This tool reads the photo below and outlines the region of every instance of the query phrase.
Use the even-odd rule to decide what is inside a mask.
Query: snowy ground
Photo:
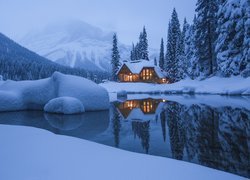
[[[237,77],[225,78],[213,77],[202,81],[194,80],[187,79],[173,84],[160,84],[138,83],[124,83],[108,82],[99,84],[108,90],[108,92],[118,92],[124,90],[131,93],[172,93],[179,94],[177,93],[202,94],[213,94],[236,95],[250,95],[250,77],[248,78]]]
[[[35,128],[23,127],[0,125],[0,179],[7,180],[11,180],[15,179],[22,180],[76,180],[80,179],[95,180],[105,179],[112,180],[140,180],[190,179],[194,180],[207,179],[245,179],[235,175],[220,171],[197,165],[165,158],[146,155],[129,152],[98,144],[80,139],[64,136],[55,135],[47,131]]]

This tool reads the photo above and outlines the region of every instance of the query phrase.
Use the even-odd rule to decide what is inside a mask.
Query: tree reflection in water
[[[202,104],[184,105],[174,102],[164,102],[161,100],[144,99],[142,100],[130,100],[116,105],[118,111],[123,121],[130,121],[134,135],[140,138],[142,147],[146,153],[158,155],[158,149],[154,151],[153,146],[156,147],[155,142],[159,142],[159,138],[163,140],[158,146],[164,146],[169,144],[171,153],[161,153],[160,156],[170,157],[175,159],[188,161],[210,167],[241,175],[250,178],[250,111],[246,108],[235,108],[228,106],[218,107],[214,107]],[[150,113],[143,111],[145,108],[137,104],[148,105],[145,102],[151,101],[151,109]],[[155,137],[155,131],[150,129],[159,129],[160,127],[162,137]],[[160,126],[157,123],[159,118]],[[130,105],[128,109],[126,103]],[[127,150],[133,150],[133,147]],[[151,139],[153,135],[155,139]],[[125,146],[121,148],[127,149]],[[127,140],[127,138],[121,137]],[[149,147],[151,148],[149,152]]]

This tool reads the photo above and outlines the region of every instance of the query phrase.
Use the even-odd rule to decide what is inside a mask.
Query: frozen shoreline
[[[138,83],[126,83],[108,82],[100,84],[103,87],[110,93],[114,92],[125,91],[129,93],[133,93],[156,94],[206,94],[229,95],[243,95],[247,96],[250,95],[250,78],[235,77],[227,78],[213,77],[202,81],[187,79],[176,83],[170,84],[160,84]]]
[[[194,164],[178,161],[171,159],[146,155],[129,152],[98,144],[80,139],[64,136],[58,136],[47,131],[34,128],[13,126],[0,125],[0,143],[1,147],[0,152],[0,179],[10,180],[13,179],[25,180],[30,179],[55,179],[66,180],[75,179],[73,180],[82,179],[96,180],[103,179],[118,180],[136,179],[149,180],[153,179],[162,180],[167,178],[172,179],[233,179],[244,179],[243,177]]]

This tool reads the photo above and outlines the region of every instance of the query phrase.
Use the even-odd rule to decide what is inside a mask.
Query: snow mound
[[[85,110],[83,105],[80,100],[76,99],[77,98],[67,97],[58,97],[60,98],[55,98],[51,100],[45,105],[44,110],[45,111],[51,113],[69,114],[74,114],[83,113]]]
[[[65,105],[68,103],[76,105],[76,101],[65,97],[69,97],[79,100],[86,111],[105,110],[109,108],[109,96],[107,91],[102,87],[98,85],[91,81],[81,77],[69,75],[65,75],[58,72],[55,72],[52,77],[40,80],[32,81],[4,81],[0,86],[0,111],[34,110],[43,110],[45,105],[51,100],[57,98],[64,97],[65,98],[57,100],[52,101],[53,105],[58,108],[61,103]],[[51,102],[47,105],[52,107]],[[67,109],[66,113],[71,111]],[[67,108],[71,108],[67,104]]]

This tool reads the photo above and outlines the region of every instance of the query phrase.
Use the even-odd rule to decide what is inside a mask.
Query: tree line
[[[174,9],[172,15],[168,28],[168,33],[166,45],[166,53],[164,58],[164,50],[163,39],[160,47],[159,66],[167,72],[169,77],[175,81],[178,81],[184,78],[189,77],[193,79],[204,79],[215,75],[220,76],[227,77],[240,75],[244,77],[250,77],[250,2],[246,0],[240,0],[236,1],[230,0],[198,0],[196,6],[196,12],[192,24],[189,24],[185,19],[181,30],[176,8]]]
[[[89,72],[82,69],[76,68],[72,68],[57,64],[40,56],[33,52],[32,52],[16,43],[2,34],[0,32],[0,74],[3,80],[11,79],[12,80],[33,80],[45,78],[49,77],[56,71],[61,72],[65,74],[69,74],[74,75],[85,77],[92,80],[96,82],[101,82],[103,78],[104,80],[110,77],[109,73],[97,72]]]
[[[168,77],[174,82],[175,82],[188,77],[192,79],[203,79],[214,76],[228,77],[241,75],[243,77],[250,77],[250,0],[197,0],[196,8],[193,22],[189,24],[185,18],[181,29],[181,26],[176,9],[173,9],[172,15],[168,25],[167,40],[165,44],[163,38],[161,40],[159,58],[154,63],[166,71]],[[148,44],[146,28],[144,27],[139,37],[139,41],[136,45],[132,44],[132,48],[130,56],[130,60],[133,61],[141,59],[149,60],[148,51]],[[120,64],[120,56],[112,56],[112,79],[118,79],[115,76]],[[113,49],[112,54],[119,54],[118,48]],[[113,42],[113,46],[117,48],[117,41]],[[115,34],[114,38],[118,39]]]

